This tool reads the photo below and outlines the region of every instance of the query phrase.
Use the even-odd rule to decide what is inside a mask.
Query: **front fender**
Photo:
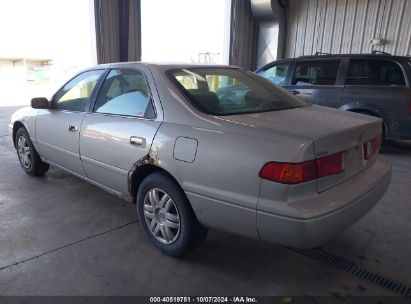
[[[35,146],[36,138],[36,133],[35,135],[36,130],[35,126],[37,113],[40,111],[38,109],[34,109],[30,107],[26,107],[16,111],[16,112],[12,114],[10,123],[9,128],[12,133],[13,140],[14,146],[15,144],[15,133],[17,132],[18,126],[19,124],[24,126],[25,130],[26,129],[30,136],[31,140]]]

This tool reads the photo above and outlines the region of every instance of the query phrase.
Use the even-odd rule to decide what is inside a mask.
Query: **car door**
[[[153,101],[155,89],[152,78],[146,78],[150,74],[146,67],[142,66],[138,69],[120,68],[110,70],[100,88],[91,111],[86,114],[83,121],[80,136],[80,152],[83,165],[89,179],[119,194],[128,195],[128,175],[135,163],[144,158],[149,152],[154,136],[161,123],[161,117],[157,116]]]
[[[332,59],[325,58],[321,59],[317,59],[297,60],[294,65],[291,78],[290,84],[284,87],[289,91],[297,96],[306,102],[328,107],[339,108],[342,102],[342,95],[344,87],[339,76],[339,71],[343,61],[342,59]]]
[[[39,110],[36,120],[36,139],[40,154],[47,161],[62,167],[78,175],[84,176],[84,171],[80,160],[79,149],[79,134],[81,124],[88,106],[88,102],[99,79],[105,70],[93,70],[81,73],[67,83],[53,96],[50,108]]]
[[[408,118],[410,92],[407,86],[404,72],[401,67],[396,61],[388,59],[370,58],[359,58],[350,60],[346,77],[343,97],[344,109],[351,110],[357,109],[360,110],[368,110],[384,119],[387,125],[389,131],[395,131],[396,127],[398,128],[398,121],[404,116]]]

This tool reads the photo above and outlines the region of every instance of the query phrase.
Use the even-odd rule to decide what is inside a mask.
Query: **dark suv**
[[[256,71],[260,75],[283,87],[307,102],[319,105],[376,116],[384,119],[384,139],[411,140],[411,57],[392,56],[386,53],[375,53],[370,54],[351,55],[347,54],[343,55],[320,54],[276,61],[266,65]]]

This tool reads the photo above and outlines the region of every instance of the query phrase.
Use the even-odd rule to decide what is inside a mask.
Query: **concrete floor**
[[[202,246],[182,259],[171,258],[161,254],[144,239],[137,222],[135,206],[124,202],[58,169],[52,168],[44,178],[33,178],[25,174],[20,167],[7,127],[10,114],[17,108],[4,108],[0,109],[0,295],[223,295],[291,295],[322,296],[395,295],[389,291],[346,273],[281,247],[240,238],[211,230]],[[329,252],[350,260],[369,270],[411,286],[411,198],[411,143],[389,143],[383,147],[382,158],[393,164],[393,180],[388,192],[378,205],[362,220],[322,248]]]

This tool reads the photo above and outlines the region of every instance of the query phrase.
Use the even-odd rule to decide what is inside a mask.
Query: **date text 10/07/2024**
[[[182,297],[150,297],[150,303],[257,303],[260,301],[255,297],[241,296],[223,297],[201,296],[191,297],[186,296]]]

